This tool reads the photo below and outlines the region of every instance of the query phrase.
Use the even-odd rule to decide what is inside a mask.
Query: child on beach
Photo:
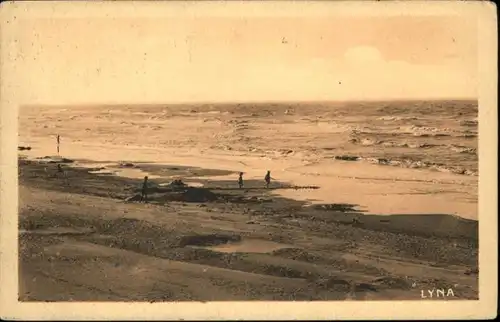
[[[266,188],[269,188],[270,183],[272,178],[271,177],[269,169],[266,174],[264,179],[265,179],[266,184]]]
[[[146,176],[145,175],[143,184],[142,186],[141,197],[141,201],[147,202],[147,188],[148,176]]]
[[[239,174],[238,183],[240,190],[243,186],[243,172],[241,172]]]

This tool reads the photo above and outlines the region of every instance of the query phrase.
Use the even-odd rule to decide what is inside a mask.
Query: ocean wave
[[[352,138],[348,140],[350,143],[365,146],[382,146],[388,148],[399,148],[422,149],[427,149],[439,147],[445,147],[454,152],[465,154],[477,155],[477,149],[473,147],[466,146],[453,144],[436,144],[424,142],[423,143],[409,142],[401,142],[389,141],[377,140],[369,138]]]
[[[457,137],[468,138],[474,138],[478,136],[477,132],[465,131],[465,132],[459,135],[457,135]]]
[[[478,119],[476,118],[477,119],[465,120],[461,120],[459,124],[462,126],[474,127],[478,125]]]
[[[420,137],[449,137],[453,136],[451,134],[443,133],[413,133],[413,136]]]
[[[425,148],[431,148],[436,147],[442,145],[428,143],[400,142],[391,141],[377,140],[369,138],[353,138],[349,139],[350,143],[366,146],[380,145],[386,147],[410,148],[416,149],[420,148],[424,149]]]
[[[464,175],[477,176],[478,172],[477,170],[469,169],[457,166],[450,166],[442,164],[425,161],[418,160],[414,160],[407,158],[395,159],[383,158],[365,157],[353,155],[339,155],[334,157],[334,159],[344,161],[363,161],[368,163],[381,165],[396,166],[405,168],[418,169],[427,169]]]
[[[399,127],[395,129],[386,129],[376,128],[370,129],[366,127],[358,127],[352,126],[349,135],[354,138],[361,136],[374,136],[395,137],[404,135],[416,137],[465,137],[474,135],[478,135],[471,131],[466,131],[449,128],[426,127],[415,125],[411,125],[409,126],[405,126]]]
[[[477,149],[475,148],[463,146],[457,145],[453,145],[453,144],[448,146],[450,150],[460,153],[477,155]]]
[[[388,121],[403,121],[418,120],[419,118],[411,116],[405,116],[407,117],[399,116],[380,116],[382,117],[378,117],[377,120]]]
[[[412,125],[411,126],[399,127],[401,131],[401,133],[411,134],[414,136],[426,137],[435,136],[452,136],[452,133],[457,131],[450,128],[441,128],[424,126]]]
[[[396,147],[403,147],[407,148],[420,149],[420,148],[425,149],[441,146],[437,144],[425,143],[409,143],[403,142],[405,143],[388,142],[384,142],[383,145],[387,147],[395,146]]]
[[[382,143],[383,141],[371,139],[369,138],[360,138],[362,139],[355,138],[351,138],[349,141],[349,142],[366,146],[378,145]]]

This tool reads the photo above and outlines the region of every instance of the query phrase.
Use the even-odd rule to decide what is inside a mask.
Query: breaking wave
[[[388,121],[410,121],[419,120],[419,118],[415,117],[411,116],[413,117],[407,116],[408,117],[398,116],[381,116],[383,117],[378,117],[377,120]]]
[[[410,148],[415,149],[423,149],[436,147],[438,146],[443,146],[439,144],[427,143],[405,142],[385,141],[368,138],[364,138],[360,139],[356,138],[349,139],[349,143],[357,144],[365,146],[373,146],[380,145],[386,147]]]
[[[403,167],[403,168],[420,169],[427,169],[464,175],[476,176],[478,175],[478,171],[457,166],[448,166],[443,164],[417,160],[413,160],[409,158],[394,159],[384,158],[379,158],[367,157],[348,155],[338,155],[333,158],[337,160],[348,161],[361,161],[366,162],[374,164]]]

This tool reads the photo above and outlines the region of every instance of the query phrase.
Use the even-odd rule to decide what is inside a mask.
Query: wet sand
[[[422,290],[452,289],[455,296],[438,299],[478,299],[477,257],[478,253],[478,222],[451,215],[425,214],[396,215],[368,214],[356,204],[319,204],[283,197],[280,191],[321,191],[317,187],[292,185],[286,182],[273,182],[270,189],[264,189],[262,180],[246,180],[244,189],[237,189],[234,170],[132,162],[134,169],[158,175],[152,182],[148,204],[125,200],[138,194],[142,179],[92,173],[80,165],[63,164],[64,174],[57,173],[57,164],[19,159],[20,205],[20,299],[24,301],[172,301],[277,300],[355,300],[420,299]],[[164,183],[181,176],[185,183],[196,182],[193,187],[172,188]],[[121,168],[118,164],[110,162],[109,168]],[[86,160],[87,165],[100,163]]]

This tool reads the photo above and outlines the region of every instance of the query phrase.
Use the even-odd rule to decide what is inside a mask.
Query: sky
[[[242,101],[347,100],[468,98],[477,98],[477,21],[466,16],[333,16],[294,16],[274,17],[264,16],[188,17],[81,17],[48,19],[41,17],[27,18],[19,22],[17,32],[18,70],[22,83],[24,104],[145,103]]]

